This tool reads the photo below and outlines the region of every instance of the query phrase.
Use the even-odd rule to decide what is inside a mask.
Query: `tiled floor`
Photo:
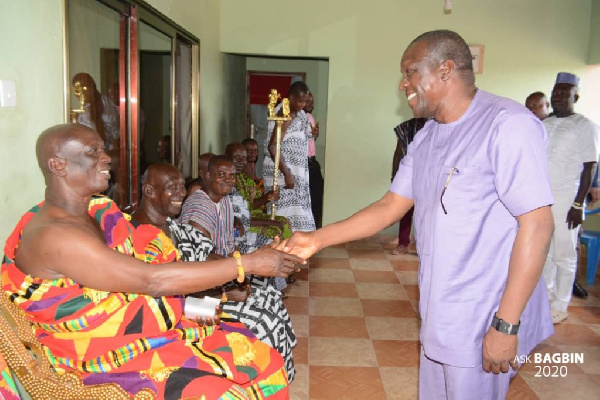
[[[417,399],[419,354],[417,301],[418,297],[417,276],[418,260],[415,254],[393,256],[389,253],[395,246],[394,237],[383,236],[326,249],[313,257],[309,266],[297,274],[297,280],[288,290],[289,297],[285,302],[292,319],[298,339],[298,345],[294,352],[297,374],[291,386],[291,399]],[[567,377],[536,377],[536,364],[527,364],[512,382],[508,399],[587,399],[600,398],[600,282],[596,281],[587,300],[574,299],[567,322],[555,326],[555,335],[539,346],[534,352],[543,353],[584,353],[584,364],[566,364]]]

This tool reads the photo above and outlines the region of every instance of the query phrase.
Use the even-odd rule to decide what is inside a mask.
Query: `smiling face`
[[[568,83],[557,83],[554,87],[551,96],[551,103],[554,113],[559,117],[565,117],[574,113],[574,105],[577,101],[579,97],[577,87]]]
[[[405,92],[409,105],[413,112],[415,118],[430,118],[434,117],[438,111],[440,100],[440,80],[436,72],[437,68],[431,65],[427,57],[427,46],[424,40],[413,44],[406,50],[402,58],[401,63],[402,79],[400,83],[400,90]]]
[[[108,187],[110,176],[110,163],[111,159],[104,151],[104,144],[99,135],[94,131],[90,129],[81,127],[75,130],[71,136],[64,141],[57,155],[67,161],[66,170],[66,176],[70,187],[78,190],[82,189],[86,191],[85,195],[105,191]]]
[[[236,173],[234,165],[232,161],[228,159],[218,158],[211,163],[209,171],[206,173],[203,186],[205,191],[214,202],[218,202],[221,198],[231,192],[236,183],[236,179],[235,175]]]
[[[153,196],[150,201],[154,209],[163,216],[172,218],[177,216],[181,212],[182,203],[186,194],[185,181],[180,171],[175,167],[169,164],[159,164],[157,168],[153,168],[150,172],[148,178],[148,183],[153,187],[154,191]]]

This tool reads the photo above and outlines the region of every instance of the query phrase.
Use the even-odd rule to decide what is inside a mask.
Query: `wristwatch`
[[[492,322],[491,327],[502,333],[510,335],[515,335],[518,333],[520,326],[520,320],[518,324],[511,324],[499,318],[498,318],[495,313]]]

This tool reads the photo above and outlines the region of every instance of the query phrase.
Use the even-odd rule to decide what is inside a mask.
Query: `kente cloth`
[[[254,201],[264,195],[263,188],[256,184],[257,183],[245,174],[241,173],[236,175],[236,190],[247,202],[247,207],[250,211],[250,218],[254,220],[262,220],[266,221],[270,220],[270,215],[265,213],[264,208],[253,209],[251,208]],[[283,226],[283,231],[276,225],[262,226],[251,226],[250,231],[261,234],[273,240],[277,235],[282,241],[290,237],[292,233],[290,224],[286,217],[276,216],[276,220],[280,222]]]
[[[0,353],[0,399],[7,400],[17,400],[21,398],[18,392],[14,378],[4,357]]]
[[[294,180],[294,189],[285,189],[285,183],[283,173],[279,174],[278,184],[280,189],[280,196],[276,204],[277,214],[285,217],[289,220],[293,232],[298,231],[315,231],[315,223],[311,208],[307,146],[308,139],[312,136],[311,129],[305,112],[301,110],[290,123],[281,142],[281,157],[292,175]],[[266,192],[273,188],[274,165],[268,147],[275,125],[275,121],[268,121],[267,134],[264,146],[263,178]],[[275,113],[281,108],[281,104],[275,109]]]
[[[161,399],[178,399],[184,397],[215,399],[257,399],[265,397],[286,398],[288,394],[286,373],[281,357],[274,349],[255,339],[253,334],[241,324],[226,324],[201,327],[182,316],[183,296],[152,297],[138,294],[105,292],[82,286],[68,278],[49,280],[32,277],[24,274],[19,270],[14,261],[22,230],[39,209],[39,204],[24,215],[7,241],[1,273],[3,290],[29,319],[49,361],[59,373],[65,371],[76,371],[86,384],[117,383],[132,395],[142,389],[153,391]],[[178,260],[177,252],[168,237],[157,228],[134,234],[135,229],[114,203],[106,198],[97,198],[90,201],[89,213],[99,224],[108,247],[148,263],[158,264]]]
[[[258,339],[277,350],[284,360],[289,382],[293,380],[295,372],[292,350],[297,344],[296,336],[288,313],[283,302],[281,292],[269,285],[269,279],[255,276],[249,276],[252,287],[251,295],[243,302],[228,301],[222,304],[223,312],[241,322],[253,332]],[[177,239],[176,243],[180,253],[182,261],[204,261],[208,253],[204,251],[198,252],[189,251],[189,248],[203,248],[208,238],[200,231],[188,225],[186,229],[182,230],[170,224],[172,234],[177,229]]]
[[[233,215],[230,199],[226,195],[217,203],[213,202],[207,194],[203,190],[198,190],[186,198],[183,204],[179,222],[186,224],[193,222],[204,228],[211,236],[211,240],[215,246],[215,252],[220,255],[226,256],[233,252],[235,248],[234,238]]]

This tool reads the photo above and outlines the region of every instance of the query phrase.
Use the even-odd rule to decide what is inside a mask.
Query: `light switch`
[[[16,107],[16,87],[14,81],[6,80],[0,80],[0,107],[4,108],[5,107]]]

